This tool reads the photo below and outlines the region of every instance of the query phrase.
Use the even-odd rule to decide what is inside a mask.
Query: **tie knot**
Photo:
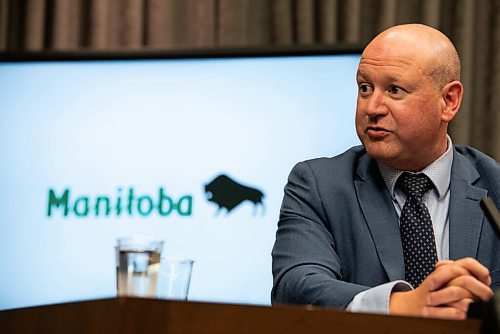
[[[417,174],[412,174],[404,172],[398,179],[396,184],[403,192],[407,197],[414,197],[421,198],[426,191],[432,189],[433,185],[432,181],[423,173]]]

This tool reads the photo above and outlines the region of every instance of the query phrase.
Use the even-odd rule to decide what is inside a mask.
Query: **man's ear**
[[[463,84],[459,81],[452,81],[443,87],[442,92],[442,97],[444,102],[444,106],[441,117],[443,122],[449,123],[455,116],[458,112],[460,107],[463,95]]]

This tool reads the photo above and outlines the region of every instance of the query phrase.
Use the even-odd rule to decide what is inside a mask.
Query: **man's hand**
[[[390,314],[440,318],[465,319],[469,304],[474,301],[487,301],[493,296],[493,292],[489,286],[491,283],[491,279],[488,269],[481,264],[477,260],[470,258],[465,258],[455,261],[441,261],[436,264],[436,268],[422,283],[419,287],[414,290],[405,292],[395,292],[391,294],[390,303]]]

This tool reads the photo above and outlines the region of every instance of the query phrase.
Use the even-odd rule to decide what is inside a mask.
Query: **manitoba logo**
[[[194,194],[184,193],[175,195],[166,192],[165,188],[160,186],[156,192],[150,193],[139,192],[132,186],[127,189],[117,187],[115,193],[81,194],[68,187],[60,189],[48,188],[46,212],[47,217],[77,217],[84,218],[88,217],[99,218],[112,217],[116,218],[125,217],[148,217],[152,215],[162,217],[174,216],[189,217],[193,216],[194,200]],[[207,201],[215,203],[218,207],[217,214],[224,208],[228,214],[245,201],[253,203],[254,208],[253,212],[254,216],[260,207],[262,216],[264,213],[263,192],[256,188],[240,184],[226,175],[222,174],[218,176],[209,183],[204,186]]]
[[[261,213],[264,214],[264,205],[262,200],[264,196],[263,192],[255,188],[240,184],[229,177],[227,175],[221,174],[205,186],[205,190],[208,201],[216,203],[218,206],[217,215],[223,207],[226,209],[226,213],[230,213],[235,208],[245,201],[249,201],[253,203],[254,207],[254,216],[259,205],[262,209]]]
[[[125,193],[120,186],[113,195],[97,195],[93,196],[85,195],[74,195],[69,187],[58,193],[53,189],[49,189],[48,197],[47,216],[50,217],[57,213],[65,217],[73,215],[77,217],[86,217],[90,216],[99,217],[118,217],[127,215],[131,217],[137,215],[145,217],[151,215],[154,211],[160,216],[165,217],[175,213],[181,216],[192,216],[193,196],[189,193],[176,198],[166,193],[163,187],[159,187],[157,194],[137,194],[134,188],[130,187]]]

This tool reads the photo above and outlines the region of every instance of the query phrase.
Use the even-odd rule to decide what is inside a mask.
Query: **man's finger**
[[[492,289],[487,285],[480,281],[475,277],[468,275],[466,276],[460,276],[451,280],[448,285],[450,287],[460,287],[467,290],[472,294],[472,299],[477,300],[487,301],[492,298],[494,293]]]
[[[489,286],[491,283],[491,279],[490,274],[488,269],[478,261],[472,258],[468,257],[469,258],[465,258],[458,260],[454,261],[454,264],[459,265],[466,269],[468,271],[481,282]]]
[[[452,307],[427,307],[424,311],[424,316],[427,316],[432,318],[453,319],[461,320],[466,318],[466,312],[458,308]]]
[[[435,268],[438,268],[443,266],[447,264],[453,263],[455,261],[449,260],[441,260],[436,263]]]
[[[443,265],[442,267],[437,269],[430,274],[421,284],[418,289],[424,289],[428,291],[434,291],[446,285],[453,279],[460,276],[465,275],[469,275],[469,273],[466,269],[459,265],[451,264]]]
[[[445,306],[447,306],[457,308],[467,313],[467,312],[469,308],[470,304],[474,302],[472,299],[467,298],[457,302],[451,303]]]
[[[462,287],[458,286],[448,286],[436,291],[430,292],[426,300],[426,306],[438,306],[458,302],[464,299],[474,299],[474,295],[468,290]]]

